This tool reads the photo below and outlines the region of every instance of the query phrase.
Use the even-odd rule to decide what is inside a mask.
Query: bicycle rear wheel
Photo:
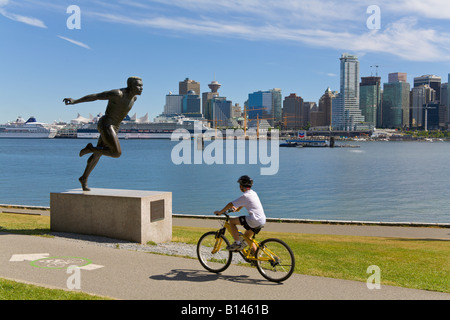
[[[207,270],[211,272],[218,273],[223,271],[228,268],[231,263],[232,259],[232,252],[225,248],[229,245],[229,241],[222,235],[217,239],[217,232],[212,231],[206,233],[202,235],[198,242],[197,247],[197,256],[202,266]]]
[[[295,260],[293,252],[287,244],[281,240],[273,238],[267,239],[261,242],[261,247],[256,251],[257,263],[257,269],[263,277],[270,281],[277,282],[281,282],[289,278],[293,273],[295,266]]]

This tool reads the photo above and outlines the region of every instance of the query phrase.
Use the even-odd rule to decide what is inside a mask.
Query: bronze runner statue
[[[76,100],[69,98],[64,98],[63,101],[67,105],[71,105],[85,102],[89,102],[99,100],[108,100],[108,104],[104,115],[99,120],[97,126],[100,136],[95,147],[89,142],[85,148],[80,151],[79,156],[81,157],[87,154],[92,153],[87,162],[86,168],[83,174],[79,179],[84,191],[90,191],[87,185],[88,177],[98,162],[101,156],[105,155],[111,157],[116,158],[120,157],[122,152],[118,137],[119,126],[122,121],[128,114],[137,98],[137,95],[141,95],[143,88],[143,83],[141,78],[137,77],[130,77],[127,81],[127,88],[117,89],[95,94],[91,94]]]

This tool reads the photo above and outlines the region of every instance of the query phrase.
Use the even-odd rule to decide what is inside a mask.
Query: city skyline
[[[317,103],[328,87],[333,91],[340,91],[339,59],[344,52],[358,56],[360,64],[360,77],[380,75],[382,84],[388,83],[388,73],[405,72],[412,88],[414,77],[431,74],[441,77],[444,84],[450,71],[450,42],[446,27],[450,18],[450,2],[439,0],[433,0],[433,6],[424,6],[418,1],[399,2],[375,1],[381,11],[381,29],[370,29],[367,24],[371,14],[366,12],[373,1],[261,1],[216,1],[198,0],[162,2],[158,0],[136,1],[127,0],[109,1],[60,1],[56,4],[45,1],[26,0],[19,2],[12,0],[0,0],[0,40],[6,49],[0,55],[3,71],[0,80],[0,123],[34,116],[41,122],[69,121],[79,114],[96,114],[104,111],[105,102],[97,102],[81,107],[67,107],[61,102],[64,97],[78,98],[87,94],[126,86],[126,77],[136,75],[144,79],[144,91],[130,113],[141,115],[148,113],[150,120],[163,112],[166,94],[178,91],[178,83],[187,77],[201,84],[200,96],[209,90],[207,86],[215,79],[221,84],[220,95],[243,107],[249,93],[280,88],[283,98],[295,93],[304,100]],[[77,22],[69,8],[73,5],[79,6],[80,29],[70,29],[70,24]]]

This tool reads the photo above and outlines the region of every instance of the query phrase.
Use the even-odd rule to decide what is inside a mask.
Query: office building
[[[232,102],[228,100],[224,97],[215,97],[210,100],[210,103],[212,111],[212,115],[214,126],[212,127],[227,127],[231,118],[232,104]]]
[[[273,107],[272,92],[270,91],[258,91],[249,94],[247,104],[247,113],[248,119],[257,119],[257,118],[261,119],[265,118],[266,119],[272,118]]]
[[[407,79],[407,73],[396,72],[394,73],[389,73],[388,78],[388,83],[399,82],[408,82]]]
[[[427,84],[412,88],[411,93],[411,128],[424,128],[425,124],[425,114],[424,110],[431,102],[435,101],[436,95],[436,91]]]
[[[446,107],[445,118],[445,122],[444,127],[447,127],[445,128],[450,129],[450,72],[448,75],[447,89],[446,92],[446,98],[445,100],[442,96],[441,99]]]
[[[265,119],[272,125],[279,125],[282,120],[282,96],[281,89],[275,88],[267,91],[260,91],[254,92],[249,94],[249,98],[246,104],[248,119]]]
[[[448,112],[448,83],[445,83],[441,84],[441,99],[439,105],[439,127],[444,128],[446,128],[449,121]]]
[[[168,115],[182,114],[183,104],[183,95],[175,95],[171,93],[173,92],[169,92],[169,93],[166,97],[166,101],[163,114]]]
[[[195,81],[188,78],[187,78],[183,81],[179,82],[179,95],[184,95],[188,94],[189,91],[194,91],[196,95],[200,95],[200,83]]]
[[[340,59],[340,94],[335,99],[341,100],[335,102],[336,108],[333,108],[332,123],[333,129],[338,130],[346,130],[351,131],[365,129],[365,120],[359,107],[359,97],[360,93],[359,88],[359,62],[357,56],[344,53]]]
[[[282,117],[282,96],[281,89],[277,88],[275,88],[269,91],[272,93],[273,118],[274,124],[278,125],[281,123]]]
[[[310,111],[310,121],[311,127],[326,127],[329,129],[331,125],[332,101],[335,97],[335,94],[328,88],[319,100],[319,104],[315,111]]]
[[[364,117],[366,122],[371,124],[375,128],[377,125],[379,117],[381,120],[381,102],[382,104],[381,95],[381,77],[361,77],[360,90],[360,105],[361,113]]]
[[[434,75],[422,75],[422,76],[414,78],[414,87],[418,87],[422,85],[427,85],[433,89],[435,90],[436,94],[435,100],[440,101],[441,78],[441,77],[436,76]]]
[[[309,124],[307,123],[311,124],[311,112],[316,111],[318,110],[317,103],[315,102],[310,102],[304,101],[303,104],[303,118],[306,126]]]
[[[302,127],[306,125],[306,121],[304,121],[304,115],[303,100],[299,95],[298,97],[295,93],[291,93],[290,95],[284,98],[282,112],[282,128],[289,130],[298,130],[302,128]]]
[[[342,130],[342,123],[344,123],[344,107],[343,100],[340,93],[337,93],[332,101],[332,121],[331,125],[333,130]]]
[[[432,89],[435,91],[435,98],[428,102],[428,108],[435,108],[436,109],[420,110],[422,117],[420,118],[424,119],[425,112],[430,116],[428,119],[428,129],[435,128],[439,127],[440,120],[438,115],[445,116],[444,111],[443,113],[444,106],[441,107],[441,77],[434,75],[422,75],[422,76],[414,78],[414,88],[419,87],[424,85],[428,85]],[[431,107],[431,103],[433,106]],[[415,111],[414,109],[411,111]],[[436,125],[435,123],[439,123]]]
[[[386,128],[394,128],[409,127],[410,121],[410,112],[409,108],[410,102],[410,84],[407,82],[400,81],[394,82],[384,83],[384,87],[382,101],[382,122],[381,127]]]
[[[182,106],[182,114],[189,117],[197,117],[200,115],[201,118],[200,102],[200,98],[198,94],[195,94],[194,90],[190,90],[187,94],[183,95]]]
[[[424,124],[426,121],[427,126],[423,128],[426,130],[438,130],[439,128],[439,102],[435,101],[428,104],[426,109],[423,110]]]

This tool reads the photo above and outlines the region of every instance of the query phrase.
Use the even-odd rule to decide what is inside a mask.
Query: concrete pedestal
[[[130,190],[100,189],[91,189],[91,191],[84,191],[80,188],[63,192],[50,194],[50,210],[51,230],[57,232],[64,232],[103,236],[118,239],[127,240],[140,243],[151,241],[158,243],[172,240],[172,192]]]

